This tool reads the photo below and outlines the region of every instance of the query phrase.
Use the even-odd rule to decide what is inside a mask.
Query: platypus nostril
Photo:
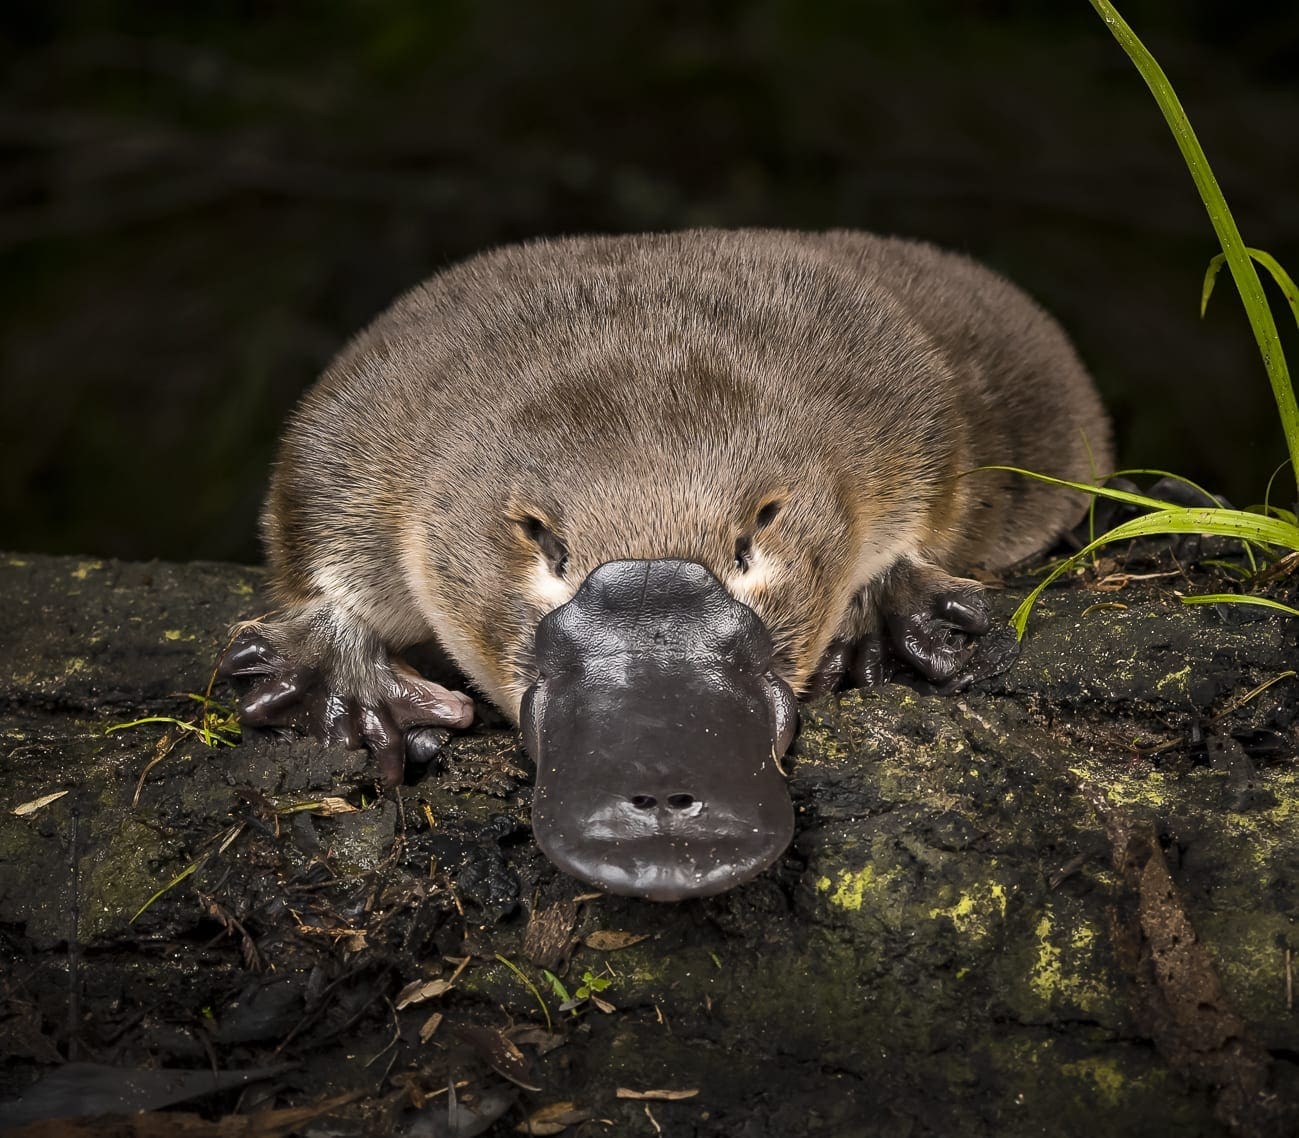
[[[631,805],[638,809],[645,810],[653,809],[657,804],[657,800],[653,795],[640,794],[631,796],[630,801]]]
[[[691,794],[685,793],[678,793],[668,796],[667,803],[670,808],[676,810],[684,810],[695,804],[695,798]]]

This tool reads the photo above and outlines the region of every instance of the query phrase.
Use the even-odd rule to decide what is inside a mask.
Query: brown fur
[[[286,609],[276,635],[288,651],[346,677],[363,694],[374,647],[395,649],[435,636],[481,690],[512,716],[532,675],[532,635],[539,617],[567,597],[597,564],[623,557],[680,557],[700,561],[761,616],[778,644],[777,668],[796,689],[807,683],[831,639],[873,628],[879,583],[900,564],[947,573],[995,572],[1036,552],[1082,516],[1083,498],[991,472],[957,477],[984,463],[1006,463],[1083,481],[1110,469],[1109,428],[1092,385],[1059,327],[1021,292],[985,268],[927,245],[864,234],[705,230],[654,236],[578,238],[502,248],[443,272],[404,296],[339,355],[293,416],[277,463],[263,524],[275,588]],[[568,550],[562,580],[554,574],[530,519],[543,524]],[[736,541],[750,537],[754,561],[746,573],[735,566]],[[758,516],[772,502],[780,505],[763,529]]]

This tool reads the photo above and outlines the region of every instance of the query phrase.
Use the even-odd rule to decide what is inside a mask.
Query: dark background
[[[1217,245],[1170,135],[1140,79],[1085,0],[769,0],[751,3],[372,0],[368,3],[4,0],[0,57],[0,545],[17,549],[178,558],[256,558],[255,518],[279,424],[295,399],[339,345],[398,293],[448,262],[493,244],[545,234],[707,225],[856,226],[929,238],[991,262],[1036,294],[1071,330],[1115,412],[1124,463],[1176,468],[1248,505],[1285,454],[1268,386],[1231,283],[1225,280],[1203,324],[1196,313],[1202,271]],[[1299,5],[1224,0],[1129,0],[1121,9],[1172,75],[1248,240],[1299,271]],[[1293,323],[1278,305],[1284,340],[1298,363]]]

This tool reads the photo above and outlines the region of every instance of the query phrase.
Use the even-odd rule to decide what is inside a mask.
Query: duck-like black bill
[[[538,682],[525,695],[521,718],[526,740],[537,767],[532,823],[540,848],[560,869],[609,892],[672,901],[717,893],[752,878],[775,861],[792,837],[793,812],[776,759],[786,750],[797,723],[791,689],[770,671],[771,638],[755,612],[734,599],[708,570],[692,562],[667,560],[608,562],[591,573],[572,600],[543,619],[537,633]]]

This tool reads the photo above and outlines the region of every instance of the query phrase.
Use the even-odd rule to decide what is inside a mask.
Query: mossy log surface
[[[0,557],[0,970],[0,1100],[15,1098],[68,1057],[137,1068],[243,1069],[294,1063],[243,1095],[229,1089],[180,1107],[193,1128],[237,1110],[327,1111],[294,1132],[472,1134],[535,1133],[720,1136],[1291,1135],[1299,1131],[1299,1024],[1291,959],[1299,944],[1299,698],[1297,622],[1263,610],[1183,607],[1162,581],[1131,581],[1121,593],[1070,586],[1046,594],[1015,668],[956,695],[926,694],[900,683],[827,697],[803,708],[801,732],[786,764],[799,822],[791,851],[757,881],[717,898],[671,906],[589,895],[540,857],[528,831],[530,765],[514,731],[496,724],[446,739],[432,767],[395,793],[375,794],[365,754],[263,736],[211,750],[196,735],[154,723],[106,735],[109,725],[146,716],[193,717],[230,623],[261,611],[259,571],[217,564],[141,564],[11,555]],[[697,1093],[632,1100],[618,1089]],[[1004,617],[1023,589],[993,595]]]

